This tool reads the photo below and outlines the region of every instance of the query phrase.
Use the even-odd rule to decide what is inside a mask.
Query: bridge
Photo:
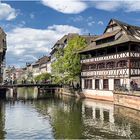
[[[55,87],[62,87],[60,85],[56,84],[50,84],[42,83],[38,83],[36,84],[16,84],[4,85],[0,85],[0,89],[7,88],[20,87],[46,87],[50,88]]]
[[[38,95],[43,96],[43,94],[47,93],[51,94],[50,93],[52,94],[56,93],[54,92],[58,90],[57,89],[61,87],[60,85],[56,84],[50,84],[42,83],[39,83],[35,84],[18,84],[4,85],[0,85],[0,99],[5,99],[6,97],[6,93],[9,92],[13,94],[13,95],[17,95],[18,91],[18,88],[30,88],[35,87],[37,90],[38,91]]]

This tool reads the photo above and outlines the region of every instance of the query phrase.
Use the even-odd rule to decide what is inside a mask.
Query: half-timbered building
[[[140,85],[140,27],[127,24],[122,22],[115,19],[111,19],[106,28],[103,34],[96,38],[94,40],[91,44],[87,46],[84,50],[80,52],[81,56],[82,71],[81,72],[82,90],[85,96],[86,96],[103,99],[106,100],[113,100],[113,92],[116,88],[120,87],[125,90],[130,90],[132,81],[138,86]]]

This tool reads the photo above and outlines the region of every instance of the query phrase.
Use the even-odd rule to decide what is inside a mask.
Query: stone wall
[[[121,94],[119,91],[118,93],[114,93],[114,104],[123,106],[135,109],[140,110],[140,93],[125,93],[121,92]]]
[[[113,91],[103,90],[95,90],[83,89],[82,92],[84,97],[86,98],[97,99],[101,100],[112,101],[112,103],[114,99],[113,98]]]

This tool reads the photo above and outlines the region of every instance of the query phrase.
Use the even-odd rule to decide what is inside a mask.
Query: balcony
[[[128,77],[129,75],[129,69],[115,69],[117,70],[113,69],[115,70],[101,70],[95,71],[81,72],[81,76],[86,77],[90,76],[95,77],[93,76],[98,77]]]
[[[121,58],[134,57],[140,57],[140,52],[130,52],[130,54],[129,56],[129,52],[120,52],[122,53],[118,53],[110,55],[101,56],[88,59],[81,60],[81,63],[87,63],[101,61],[108,60],[112,60]]]

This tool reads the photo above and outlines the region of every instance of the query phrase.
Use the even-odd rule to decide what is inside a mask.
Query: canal
[[[94,100],[87,99],[83,100],[79,100],[74,98],[66,97],[68,96],[58,97],[54,97],[48,98],[44,100],[33,100],[36,96],[37,93],[32,90],[25,91],[19,90],[21,92],[21,96],[19,92],[17,97],[23,97],[19,100],[13,101],[15,100],[0,101],[0,138],[3,139],[63,139],[87,139],[91,138],[104,139],[115,139],[119,138],[124,139],[133,139],[140,138],[140,112],[138,111],[123,107],[115,106],[112,103]],[[27,100],[29,96],[29,100]]]

